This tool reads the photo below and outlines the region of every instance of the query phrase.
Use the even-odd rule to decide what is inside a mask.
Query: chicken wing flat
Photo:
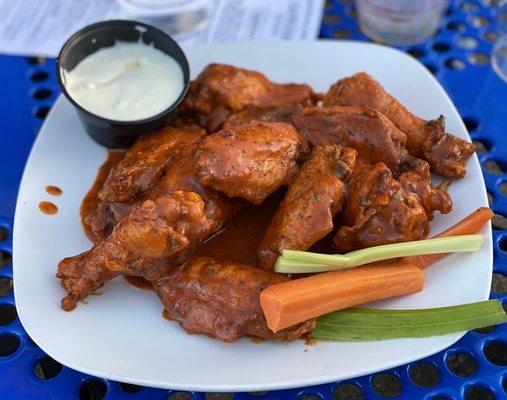
[[[429,232],[428,217],[416,194],[405,190],[399,182],[393,177],[391,172],[384,163],[378,163],[374,165],[357,165],[350,178],[348,187],[349,193],[339,217],[342,225],[337,231],[333,240],[338,251],[343,253],[368,247],[386,244],[418,240],[425,238]]]
[[[294,124],[312,146],[328,144],[335,144],[352,147],[358,151],[358,161],[369,164],[383,162],[391,169],[396,170],[400,167],[400,156],[404,151],[406,135],[398,129],[383,115],[378,111],[372,108],[360,106],[346,107],[335,106],[326,108],[306,108],[295,113],[292,118]]]
[[[305,84],[278,84],[271,81],[264,75],[258,72],[223,64],[209,64],[190,85],[189,91],[182,105],[183,112],[193,115],[197,122],[211,133],[220,129],[231,113],[237,112],[248,106],[255,106],[267,108],[289,107],[300,105],[312,105],[314,96],[312,88]]]
[[[209,235],[212,224],[205,214],[205,204],[198,194],[191,192],[174,192],[168,195],[160,197],[154,201],[148,200],[132,210],[128,216],[115,226],[112,232],[106,239],[90,250],[77,256],[66,258],[59,263],[56,276],[61,279],[63,288],[68,292],[62,301],[62,309],[67,310],[73,309],[79,301],[111,279],[119,275],[139,276],[151,281],[167,274],[173,264],[179,265],[188,254],[198,243]]]
[[[291,116],[299,109],[294,107],[290,108],[266,108],[251,106],[247,106],[242,110],[229,116],[226,122],[224,123],[223,128],[226,129],[241,125],[249,124],[255,122],[285,122],[292,123]]]
[[[141,136],[134,144],[116,166],[112,168],[98,196],[102,202],[126,202],[153,185],[162,175],[174,156],[178,154],[181,147],[202,137],[206,133],[201,129],[179,129],[171,127],[166,127],[161,130],[150,134]]]
[[[95,213],[90,216],[90,227],[95,236],[101,240],[108,236],[115,225],[129,214],[132,209],[146,200],[154,200],[175,191],[197,192],[205,202],[205,211],[206,215],[213,225],[212,230],[217,233],[229,219],[240,207],[240,202],[210,188],[203,187],[196,175],[194,169],[195,165],[194,156],[202,137],[195,137],[195,140],[181,147],[178,156],[174,158],[162,177],[149,189],[128,203],[104,203],[100,205]]]
[[[259,266],[265,269],[272,269],[278,257],[284,249],[306,250],[333,230],[333,217],[341,210],[346,193],[345,181],[350,174],[355,163],[356,151],[352,149],[335,145],[316,146],[309,158],[301,168],[297,176],[287,191],[284,198],[272,220],[258,250]]]
[[[268,328],[259,300],[260,292],[268,286],[289,280],[285,276],[246,265],[224,261],[220,261],[207,257],[192,259],[185,264],[154,283],[154,287],[162,302],[169,318],[178,322],[185,331],[192,334],[198,333],[210,335],[226,342],[233,342],[244,336],[252,336],[280,341],[292,341],[312,331],[316,324],[316,320],[310,320],[274,333]]]
[[[297,160],[306,149],[306,142],[293,126],[285,123],[254,123],[247,125],[241,125],[215,133],[206,137],[201,143],[195,155],[197,174],[202,184],[224,193],[230,197],[240,197],[254,204],[260,204],[268,196],[279,188],[290,183],[296,174],[298,169]]]
[[[465,164],[467,160],[475,151],[475,145],[445,132],[445,126],[443,116],[435,120],[425,121],[412,114],[397,100],[386,92],[381,85],[366,73],[362,72],[339,81],[332,86],[324,99],[324,106],[340,105],[345,106],[367,106],[377,109],[393,122],[397,127],[407,135],[407,148],[412,155],[427,160],[435,171],[441,175],[453,179],[462,178],[466,172]]]

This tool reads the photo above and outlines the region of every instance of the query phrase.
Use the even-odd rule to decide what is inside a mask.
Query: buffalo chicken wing
[[[364,164],[356,166],[350,178],[349,185],[349,193],[339,217],[342,226],[338,229],[333,240],[338,251],[342,253],[373,246],[424,239],[429,231],[428,216],[415,193],[406,191],[394,177],[385,164],[379,163],[373,165]]]
[[[317,322],[313,319],[274,333],[268,328],[260,303],[260,292],[268,286],[289,280],[285,276],[246,265],[224,261],[219,261],[208,257],[192,258],[185,264],[154,283],[154,287],[164,305],[168,318],[178,322],[186,332],[193,334],[197,333],[210,335],[226,342],[233,342],[244,336],[252,336],[280,341],[292,341],[312,331]]]
[[[167,274],[173,265],[180,265],[199,242],[209,236],[212,224],[205,214],[205,204],[198,194],[191,192],[174,192],[169,195],[159,197],[156,201],[147,200],[133,210],[120,222],[115,227],[108,237],[90,250],[77,256],[66,258],[59,263],[56,276],[62,281],[62,285],[68,293],[62,301],[62,309],[72,310],[79,301],[100,287],[107,281],[119,275],[139,276],[151,281]]]
[[[248,106],[253,106],[267,108],[273,108],[297,106],[305,106],[313,104],[314,98],[313,92],[310,86],[305,84],[278,84],[271,81],[264,75],[258,72],[223,64],[209,64],[201,73],[196,80],[191,82],[188,94],[183,103],[182,108],[183,112],[192,115],[197,122],[211,133],[220,129],[231,113],[237,112]]]
[[[354,165],[356,154],[355,150],[334,145],[316,146],[309,158],[301,168],[293,183],[289,187],[284,198],[275,214],[258,250],[259,266],[266,269],[272,269],[278,257],[284,249],[306,250],[333,230],[333,218],[340,210],[346,195],[345,181],[349,175]]]
[[[224,193],[230,197],[240,197],[254,204],[259,204],[271,194],[281,187],[289,184],[297,173],[298,168],[297,161],[306,150],[306,144],[304,139],[293,126],[285,123],[255,123],[247,125],[241,125],[215,133],[206,137],[201,143],[195,155],[197,175],[203,185]]]
[[[435,171],[441,175],[453,179],[462,178],[466,172],[465,164],[467,160],[475,151],[475,145],[445,132],[444,120],[442,116],[436,120],[426,121],[412,114],[396,99],[387,93],[379,83],[366,73],[362,72],[339,81],[331,87],[324,99],[324,106],[367,106],[377,109],[393,122],[397,127],[407,135],[407,148],[412,155],[427,160]]]

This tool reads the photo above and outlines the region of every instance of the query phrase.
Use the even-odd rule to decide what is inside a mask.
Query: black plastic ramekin
[[[181,102],[186,94],[189,84],[189,66],[184,52],[174,40],[165,33],[154,27],[137,21],[119,20],[109,20],[90,25],[75,33],[63,46],[57,59],[57,73],[58,81],[62,91],[69,101],[74,105],[87,132],[98,143],[109,148],[124,148],[130,146],[140,135],[160,129],[166,122],[169,115]],[[66,89],[62,71],[69,71],[76,67],[78,63],[91,54],[103,48],[113,46],[117,41],[130,42],[136,42],[140,40],[147,44],[152,44],[156,48],[173,57],[183,70],[184,88],[176,101],[161,113],[144,119],[131,121],[117,121],[96,115],[85,109],[71,97]]]

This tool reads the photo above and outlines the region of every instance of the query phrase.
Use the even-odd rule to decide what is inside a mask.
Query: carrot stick
[[[410,263],[386,261],[360,267],[324,273],[273,285],[262,291],[260,295],[260,303],[267,321],[268,327],[274,332],[307,320],[342,309],[373,301],[416,292],[422,290],[424,282],[424,274],[420,269]]]
[[[492,211],[488,208],[483,207],[478,209],[445,231],[435,236],[435,238],[447,237],[477,233],[494,215]],[[407,262],[411,263],[422,269],[438,261],[448,255],[450,253],[442,253],[438,254],[433,254],[410,256],[402,258]]]

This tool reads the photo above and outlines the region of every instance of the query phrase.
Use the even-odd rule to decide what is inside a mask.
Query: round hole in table
[[[399,377],[392,373],[383,372],[376,375],[372,378],[370,384],[374,392],[379,396],[385,398],[391,398],[396,397],[400,395],[402,391],[402,383]]]
[[[464,400],[497,400],[493,393],[490,389],[484,386],[478,385],[472,385],[465,389],[464,394]]]
[[[44,380],[48,380],[53,378],[57,376],[61,371],[63,367],[59,362],[46,355],[45,355],[39,359],[35,365],[34,373],[39,379]]]
[[[490,58],[488,54],[481,52],[473,52],[468,55],[468,61],[472,64],[481,66],[490,64]]]
[[[410,366],[409,371],[409,376],[412,381],[417,385],[423,387],[432,387],[437,386],[439,382],[441,377],[440,373],[438,369],[435,365],[428,363],[418,363]]]
[[[364,395],[362,389],[356,385],[351,383],[343,383],[338,385],[337,385],[333,391],[333,400],[364,400]]]
[[[507,276],[506,276],[502,273],[498,272],[494,272],[492,277],[491,290],[496,293],[501,294],[507,293]]]
[[[11,264],[12,262],[12,257],[10,253],[6,251],[0,250],[0,268],[3,268]]]
[[[465,36],[460,36],[456,38],[456,42],[458,46],[459,47],[463,49],[473,49],[477,48],[478,44],[478,43],[477,39],[472,36],[464,35]]]
[[[466,29],[466,25],[462,22],[455,21],[451,21],[446,25],[447,29],[453,32],[464,32]]]
[[[493,229],[499,231],[507,229],[507,219],[502,213],[498,211],[494,211],[494,214],[492,220],[492,225]]]
[[[451,48],[451,47],[448,43],[440,41],[436,41],[432,46],[432,49],[437,52],[442,53],[449,51]]]
[[[502,340],[497,339],[489,341],[484,345],[483,350],[484,355],[488,361],[497,366],[507,366],[507,343]]]
[[[15,306],[14,306],[10,304],[3,304],[1,305],[0,306],[0,326],[4,326],[8,325],[16,320],[17,316],[17,312]]]
[[[104,399],[107,393],[107,387],[106,383],[100,380],[96,379],[91,379],[82,383],[79,390],[79,400],[100,400]]]
[[[457,349],[449,352],[445,358],[445,363],[449,371],[455,375],[466,378],[471,376],[475,374],[477,370],[477,362],[473,354],[468,351],[464,349]]]
[[[0,296],[5,296],[9,295],[12,291],[13,287],[13,282],[11,278],[9,277],[4,276],[0,277]]]
[[[7,357],[15,353],[18,349],[20,345],[20,341],[19,337],[10,333],[0,334],[0,357]]]
[[[177,392],[170,394],[167,399],[168,400],[194,400],[195,398],[191,393],[185,392]]]
[[[37,89],[32,95],[35,99],[39,100],[43,100],[48,98],[51,97],[52,93],[53,92],[49,89],[45,88],[39,88],[41,89]]]
[[[466,65],[464,61],[459,58],[455,57],[453,57],[444,61],[444,65],[448,68],[455,71],[461,71],[465,69]]]

